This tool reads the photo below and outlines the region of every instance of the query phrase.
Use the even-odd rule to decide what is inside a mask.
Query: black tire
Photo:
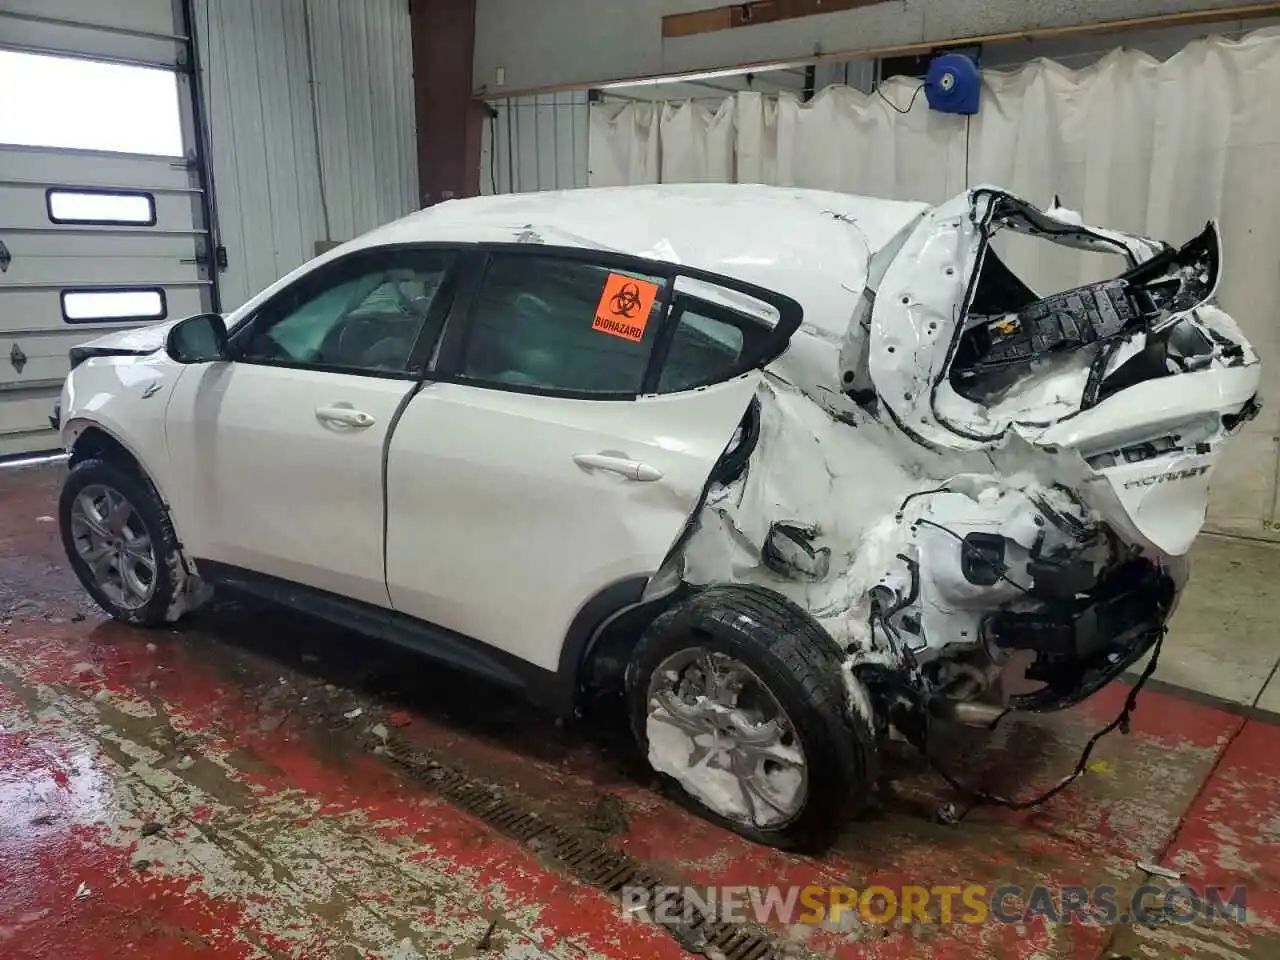
[[[132,470],[107,460],[87,459],[75,465],[64,482],[59,500],[58,517],[63,545],[71,567],[86,590],[100,607],[116,620],[136,626],[158,626],[167,622],[167,614],[183,579],[180,549],[168,512],[153,485],[147,478]],[[155,550],[156,569],[154,590],[145,605],[132,609],[116,603],[104,592],[75,548],[70,521],[72,504],[83,489],[97,483],[117,490],[131,503]]]
[[[711,821],[759,843],[802,852],[819,852],[829,846],[839,831],[841,821],[856,813],[871,798],[878,770],[877,736],[867,720],[848,712],[841,670],[842,653],[824,629],[802,608],[767,588],[739,584],[709,587],[658,617],[645,632],[635,649],[627,673],[627,694],[632,730],[642,755],[648,759],[647,717],[650,679],[661,663],[684,648],[699,647],[733,657],[751,669],[788,715],[805,756],[808,784],[804,805],[793,819],[774,830],[729,819],[702,803],[669,775],[659,773],[665,790],[676,800]]]

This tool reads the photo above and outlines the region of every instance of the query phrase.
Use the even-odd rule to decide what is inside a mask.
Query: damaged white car
[[[1233,321],[1213,304],[1222,259],[1214,226],[1181,248],[1082,224],[994,189],[977,188],[939,207],[777,187],[702,185],[592,190],[447,202],[382,228],[308,263],[226,318],[210,314],[101,338],[76,350],[56,417],[72,462],[59,507],[65,549],[85,588],[116,618],[144,625],[175,620],[217,587],[252,592],[472,669],[568,714],[592,691],[623,684],[639,748],[679,796],[711,818],[763,843],[813,848],[828,842],[840,817],[870,796],[880,742],[891,730],[922,746],[935,719],[993,721],[1004,709],[1054,710],[1086,698],[1156,646],[1185,579],[1185,556],[1204,519],[1212,470],[1227,435],[1257,410],[1258,358]],[[1029,288],[997,253],[1016,234],[1047,247],[1070,246],[1123,258],[1112,278],[1046,296]]]

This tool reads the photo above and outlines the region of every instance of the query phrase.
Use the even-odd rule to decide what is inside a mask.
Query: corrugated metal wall
[[[215,197],[222,243],[227,248],[228,266],[220,279],[224,309],[230,309],[314,255],[317,241],[348,239],[417,208],[416,134],[408,5],[404,0],[196,0],[196,30],[209,125]]]
[[[508,193],[586,187],[588,175],[588,99],[585,90],[492,101],[491,106],[497,111],[486,126],[482,148],[480,179],[482,193]]]

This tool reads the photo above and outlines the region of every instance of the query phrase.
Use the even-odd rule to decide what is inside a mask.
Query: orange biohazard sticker
[[[596,310],[592,329],[636,343],[642,340],[651,311],[660,289],[658,284],[625,275],[610,273]]]

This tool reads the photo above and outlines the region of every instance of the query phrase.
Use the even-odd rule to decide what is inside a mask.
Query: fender
[[[65,448],[70,456],[69,462],[73,467],[77,460],[76,448],[85,434],[92,430],[100,432],[113,444],[119,447],[136,463],[143,474],[156,490],[167,512],[177,540],[184,567],[189,574],[194,576],[198,573],[185,553],[181,522],[171,509],[171,502],[166,492],[164,483],[160,480],[132,444],[122,439],[119,433],[97,420],[79,416],[66,421],[63,427],[62,436]]]

